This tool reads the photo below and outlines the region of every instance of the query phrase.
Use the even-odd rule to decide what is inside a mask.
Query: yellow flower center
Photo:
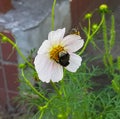
[[[62,51],[64,51],[64,48],[62,46],[58,45],[57,46],[53,46],[51,50],[50,51],[50,58],[56,61],[57,62],[59,62],[59,53]]]

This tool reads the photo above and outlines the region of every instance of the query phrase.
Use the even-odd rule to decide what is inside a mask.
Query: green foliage
[[[37,74],[32,63],[33,55],[36,51],[32,50],[29,56],[26,59],[20,50],[17,45],[8,38],[2,34],[0,34],[5,42],[9,42],[13,47],[17,49],[18,52],[23,59],[24,63],[19,65],[21,69],[21,73],[20,82],[21,84],[19,88],[20,92],[20,95],[17,100],[22,105],[26,105],[28,113],[32,114],[32,119],[119,119],[120,117],[120,56],[118,56],[115,61],[111,52],[115,42],[115,24],[114,17],[115,16],[111,15],[111,25],[109,29],[106,19],[106,11],[108,11],[108,6],[104,4],[99,7],[101,14],[101,19],[99,23],[93,23],[92,25],[91,19],[94,14],[88,13],[85,17],[88,22],[88,27],[84,27],[83,30],[86,36],[85,44],[82,49],[78,54],[84,57],[82,64],[78,71],[75,73],[71,73],[65,70],[64,72],[64,76],[63,80],[58,83],[53,83],[47,84],[43,83],[38,80]],[[103,51],[98,50],[103,53],[99,56],[92,57],[88,57],[88,55],[85,51],[87,47],[90,43],[94,46],[94,50],[99,49],[99,47],[96,42],[98,34],[102,36],[104,48]],[[54,11],[56,0],[54,0],[52,11],[52,30],[54,27]],[[103,66],[96,66],[90,63],[98,61],[99,60]],[[105,83],[107,79],[110,82]]]

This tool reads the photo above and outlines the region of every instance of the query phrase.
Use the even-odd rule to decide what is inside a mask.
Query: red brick
[[[9,10],[13,8],[11,0],[0,0],[0,12],[5,13]]]
[[[10,43],[2,43],[1,46],[2,52],[3,60],[13,62],[17,62],[17,52],[16,51]],[[7,32],[1,32],[13,41],[15,41],[15,40],[11,33],[9,31]]]
[[[71,7],[71,12],[72,26],[75,27],[79,28],[78,25],[79,27],[79,23],[80,23],[84,26],[82,22],[85,21],[87,20],[84,20],[84,15],[89,12],[92,11],[93,11],[97,8],[102,4],[103,4],[103,3],[108,5],[109,6],[113,5],[114,2],[111,0],[72,0],[71,5],[70,3]],[[91,19],[93,20],[94,19],[95,24],[96,22],[95,23],[96,19],[97,18],[97,23],[98,21],[98,19],[95,15],[95,18]]]
[[[6,106],[7,102],[6,93],[4,89],[0,89],[0,104],[4,109]]]
[[[1,70],[3,66],[2,65],[1,60],[0,62],[0,68]]]
[[[0,88],[5,88],[4,83],[3,71],[1,67],[0,69]]]
[[[18,89],[19,84],[18,81],[18,69],[16,65],[12,65],[8,64],[10,65],[4,65],[5,73],[7,82],[8,90],[17,91]]]
[[[1,41],[0,44],[0,59],[2,59],[1,48]]]
[[[2,46],[2,52],[3,60],[13,62],[17,62],[17,57],[16,50],[12,48],[11,44],[7,43],[3,43]]]
[[[9,92],[8,95],[9,95],[10,103],[13,107],[17,102],[16,103],[15,99],[18,95],[18,92],[14,92],[13,94],[13,92]]]
[[[4,29],[2,30],[4,31],[0,32],[12,40],[15,41],[15,39],[12,33],[11,32],[11,31]]]

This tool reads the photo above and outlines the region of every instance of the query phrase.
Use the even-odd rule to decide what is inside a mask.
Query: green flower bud
[[[93,24],[92,26],[92,30],[95,31],[97,29],[98,25],[97,24]]]
[[[19,68],[22,69],[26,67],[26,65],[24,64],[19,64]]]
[[[5,36],[4,36],[1,38],[2,42],[7,42],[8,40],[9,39]]]
[[[87,13],[85,16],[85,19],[89,19],[93,16],[92,15],[91,13]]]
[[[106,4],[102,4],[101,6],[100,4],[99,10],[101,13],[105,13],[108,12],[108,6]]]

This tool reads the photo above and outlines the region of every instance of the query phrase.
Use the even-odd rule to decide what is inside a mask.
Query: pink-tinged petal
[[[52,82],[57,82],[61,80],[62,80],[63,76],[63,67],[55,62],[54,67],[53,65],[53,70],[54,70],[51,77]]]
[[[59,29],[55,31],[51,31],[48,35],[48,40],[52,40],[50,41],[54,43],[54,44],[58,44],[63,38],[65,33],[65,28],[61,29]]]
[[[49,57],[47,55],[39,54],[35,57],[34,65],[35,63],[35,68],[38,74],[38,76],[42,82],[44,82],[49,83],[51,79],[51,73],[52,75],[54,61],[49,59]]]
[[[71,53],[70,56],[70,62],[69,60],[70,64],[66,67],[65,67],[68,71],[72,72],[76,72],[79,67],[80,67],[82,60],[82,58],[80,56],[73,53]]]
[[[50,41],[47,40],[43,41],[43,42],[38,51],[38,54],[41,54],[48,53],[51,46]]]
[[[65,50],[67,50],[69,52],[75,52],[80,49],[83,45],[84,44],[84,40],[82,39],[81,38],[79,35],[69,35],[63,38],[65,39],[62,40],[62,44],[64,44]]]

